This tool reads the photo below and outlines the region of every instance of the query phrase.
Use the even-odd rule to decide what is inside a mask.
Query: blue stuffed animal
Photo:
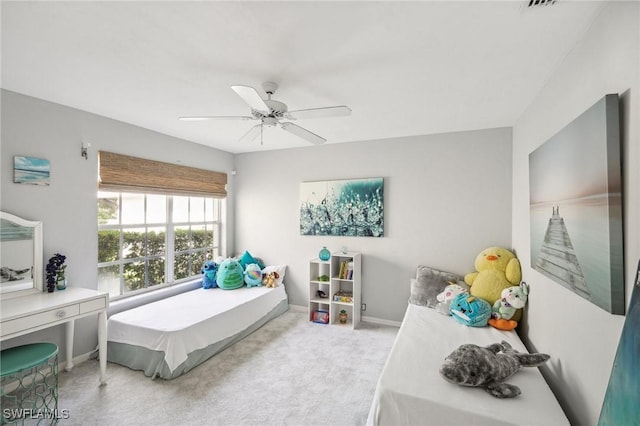
[[[247,287],[260,286],[262,285],[262,272],[260,266],[257,264],[247,264],[244,273],[244,282],[246,283]]]
[[[218,287],[216,281],[216,276],[218,269],[218,265],[213,261],[206,261],[201,270],[202,275],[203,273],[202,286],[205,289],[215,288]]]
[[[239,288],[244,285],[244,272],[241,265],[236,259],[230,258],[226,259],[220,264],[216,278],[217,285],[222,289],[227,290],[231,290]]]
[[[458,322],[468,326],[477,327],[481,327],[486,326],[491,316],[492,308],[488,302],[478,297],[470,296],[465,293],[461,293],[452,301],[450,308],[450,312],[453,318]]]

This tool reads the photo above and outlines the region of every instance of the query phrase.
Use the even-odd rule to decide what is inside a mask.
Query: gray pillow
[[[456,274],[439,270],[426,266],[418,266],[417,270],[416,279],[411,279],[411,295],[408,303],[433,308],[438,304],[436,296],[443,291],[450,282],[462,281],[462,277]]]

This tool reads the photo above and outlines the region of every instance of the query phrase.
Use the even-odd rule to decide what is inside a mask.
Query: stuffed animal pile
[[[511,330],[516,327],[521,317],[526,298],[529,290],[525,283],[519,284],[522,278],[520,264],[514,253],[502,247],[488,247],[476,256],[474,263],[475,271],[465,275],[464,280],[469,286],[469,294],[477,299],[481,299],[489,304],[491,314],[484,325],[490,325],[501,330]],[[508,299],[516,299],[514,305]],[[480,326],[479,320],[475,320],[476,326]],[[487,307],[483,306],[483,315]]]
[[[201,269],[202,276],[202,288],[209,289],[218,287],[224,290],[230,290],[237,289],[245,285],[248,287],[258,287],[264,285],[272,288],[278,286],[282,280],[279,273],[270,269],[282,267],[266,267],[257,259],[252,257],[249,252],[245,252],[239,259],[219,257],[215,261],[209,260],[205,262]]]

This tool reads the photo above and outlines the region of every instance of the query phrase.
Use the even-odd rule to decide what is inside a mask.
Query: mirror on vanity
[[[6,299],[26,295],[43,291],[43,263],[42,222],[26,220],[5,212],[0,212],[0,299]]]

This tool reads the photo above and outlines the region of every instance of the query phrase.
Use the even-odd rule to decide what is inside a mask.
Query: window
[[[98,191],[98,289],[109,293],[112,298],[135,294],[179,282],[199,275],[205,260],[214,259],[220,254],[220,244],[221,214],[223,199],[208,197]]]

